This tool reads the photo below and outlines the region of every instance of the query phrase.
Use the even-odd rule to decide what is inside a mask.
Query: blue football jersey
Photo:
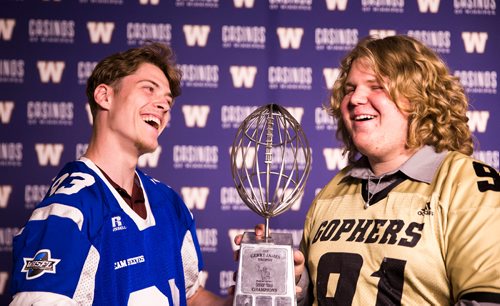
[[[102,173],[90,160],[84,158],[66,165],[55,179],[43,201],[35,209],[26,225],[14,239],[14,261],[12,281],[12,292],[49,293],[66,296],[81,305],[186,305],[186,292],[197,283],[198,274],[203,264],[192,215],[181,198],[169,187],[137,170],[144,194],[147,218],[143,219],[132,210],[105,178]]]

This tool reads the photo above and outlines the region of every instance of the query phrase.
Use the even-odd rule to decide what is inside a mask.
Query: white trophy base
[[[293,260],[292,235],[287,233],[276,233],[267,238],[257,237],[253,232],[245,232],[240,247],[240,257],[235,290],[234,306],[249,306],[253,305],[264,306],[292,306],[296,305],[295,289],[295,281]]]

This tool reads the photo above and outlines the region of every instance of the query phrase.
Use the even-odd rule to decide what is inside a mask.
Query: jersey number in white
[[[78,192],[82,189],[95,183],[95,179],[92,175],[80,172],[75,172],[71,174],[67,173],[58,178],[53,184],[50,190],[50,195],[56,194],[60,194],[60,193],[68,195],[74,194]],[[69,182],[64,185],[68,186],[60,186],[68,177],[71,178]]]
[[[162,293],[156,286],[151,286],[131,293],[128,300],[127,306],[155,305],[160,305],[169,306],[170,304],[167,296]],[[169,283],[172,294],[173,305],[176,306],[180,305],[179,290],[176,285],[174,279],[170,279]]]

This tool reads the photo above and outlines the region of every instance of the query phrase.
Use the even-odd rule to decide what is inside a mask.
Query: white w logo
[[[249,147],[245,149],[241,148],[236,152],[236,167],[240,169],[243,165],[243,155],[245,159],[245,161],[244,159],[246,169],[247,168],[251,168],[253,164],[253,162],[255,158],[256,152],[255,147]],[[232,149],[233,148],[229,148],[229,152],[231,153]]]
[[[193,209],[195,208],[199,210],[204,210],[206,206],[207,199],[210,192],[210,189],[207,187],[182,187],[181,192],[183,199],[189,209]]]
[[[161,0],[139,0],[140,5],[148,5],[150,3],[152,5],[158,5],[160,1]]]
[[[253,8],[254,4],[254,0],[233,0],[233,1],[235,8],[243,8],[241,7],[249,8]]]
[[[89,103],[86,103],[85,107],[87,114],[90,125],[94,124],[93,123],[93,119],[92,114]]]
[[[336,148],[325,148],[324,150],[323,148],[323,153],[326,163],[328,171],[329,170],[339,170],[347,166],[347,158],[342,155],[342,149]]]
[[[298,196],[290,207],[292,211],[296,211],[300,210],[302,199],[304,194],[302,193],[299,197]],[[278,188],[277,194],[280,195],[282,195],[284,199],[286,198],[290,198],[292,195],[293,188],[286,188],[284,192],[283,189],[284,188]]]
[[[490,114],[489,111],[467,111],[467,117],[470,119],[467,123],[471,132],[476,132],[484,133],[486,130]]]
[[[388,30],[376,29],[372,29],[369,31],[369,35],[372,36],[379,38],[381,38],[381,39],[389,36],[393,36],[396,35],[396,31],[394,30]]]
[[[110,43],[115,25],[113,22],[89,22],[91,21],[87,22],[87,28],[89,33],[90,39],[93,44],[97,44],[102,41],[102,43],[106,44]]]
[[[12,186],[10,185],[0,185],[0,208],[6,208],[8,203],[8,200],[12,191]]]
[[[293,49],[299,49],[300,47],[302,37],[304,32],[303,28],[290,28],[278,27],[277,30],[277,34],[279,38],[281,48],[283,49],[287,49],[291,47]]]
[[[202,128],[206,126],[207,118],[211,108],[207,105],[183,105],[182,110],[187,127],[194,127],[195,125]]]
[[[441,0],[418,0],[418,4],[419,10],[421,13],[426,13],[430,10],[431,13],[437,13],[439,9],[440,1]]]
[[[9,273],[4,271],[3,271],[1,272],[0,273],[0,295],[2,295],[4,294],[6,285],[9,277]]]
[[[45,144],[39,143],[35,145],[35,149],[37,154],[38,160],[40,166],[46,166],[50,163],[51,166],[55,166],[59,165],[61,155],[64,149],[64,144]]]
[[[299,124],[301,124],[301,120],[304,113],[304,108],[302,107],[286,107],[286,109],[296,120]]]
[[[208,35],[210,31],[210,26],[206,25],[184,25],[183,27],[183,31],[185,35],[186,43],[187,45],[191,47],[196,45],[201,47],[205,47],[207,43]]]
[[[38,61],[37,66],[42,83],[47,83],[51,81],[54,83],[60,83],[63,71],[65,68],[65,62],[61,61],[56,62],[50,61]]]
[[[13,101],[0,101],[0,122],[3,124],[8,124],[10,121],[11,115],[15,105]]]
[[[474,49],[478,53],[484,53],[485,48],[487,39],[488,39],[488,33],[486,32],[462,32],[462,38],[464,42],[466,52],[469,53],[474,53]]]
[[[257,71],[257,67],[253,66],[230,66],[230,71],[233,83],[234,88],[240,88],[244,86],[246,88],[252,88],[254,83],[255,78]]]
[[[347,4],[347,0],[326,0],[327,9],[330,10],[334,10],[338,9],[340,11],[345,11]]]
[[[323,73],[325,80],[327,88],[330,89],[333,87],[334,83],[338,76],[340,72],[341,71],[337,68],[324,68],[323,71]]]
[[[10,41],[12,37],[13,29],[16,24],[16,20],[14,19],[0,19],[0,37],[1,39],[6,41]]]
[[[159,158],[162,151],[162,147],[158,146],[153,152],[144,154],[139,157],[138,162],[138,166],[142,168],[147,167],[152,168],[156,168],[158,164]]]

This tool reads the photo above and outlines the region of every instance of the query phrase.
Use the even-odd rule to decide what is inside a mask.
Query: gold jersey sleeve
[[[345,177],[346,169],[338,173],[317,195],[306,216],[301,249],[304,253],[313,288],[314,305],[372,305],[450,305],[465,297],[487,297],[494,300],[500,298],[500,178],[498,172],[491,167],[457,152],[449,152],[439,168],[430,184],[409,179],[405,180],[390,191],[384,199],[365,209],[361,193],[362,183],[360,179]]]

